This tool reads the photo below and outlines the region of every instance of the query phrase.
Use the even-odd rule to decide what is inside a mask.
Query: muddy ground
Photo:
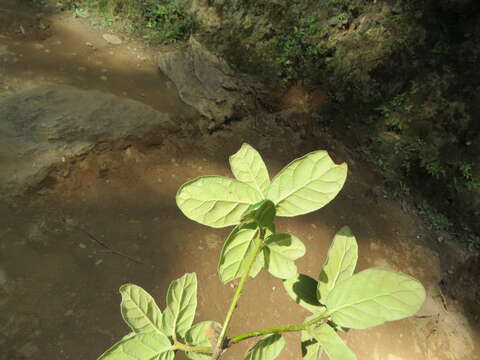
[[[298,262],[300,271],[315,277],[323,262],[332,235],[344,224],[351,226],[359,242],[360,258],[359,269],[376,266],[402,271],[420,279],[428,290],[428,300],[417,316],[364,331],[351,331],[343,336],[361,360],[480,360],[480,323],[459,293],[454,297],[439,287],[439,282],[467,257],[453,244],[437,241],[437,235],[431,234],[407,201],[399,202],[385,198],[379,177],[341,140],[316,128],[301,136],[294,127],[256,118],[232,123],[213,133],[203,132],[195,126],[201,116],[180,101],[173,84],[158,72],[154,59],[156,52],[129,40],[115,46],[101,38],[106,30],[95,29],[86,20],[73,18],[70,14],[32,7],[14,0],[1,0],[0,5],[0,98],[49,84],[65,84],[86,90],[96,90],[139,101],[192,126],[170,135],[152,133],[147,139],[126,139],[103,142],[87,153],[57,164],[47,178],[15,201],[1,200],[0,205],[0,359],[94,359],[128,331],[119,314],[119,286],[126,282],[136,283],[151,292],[163,308],[166,288],[171,281],[186,272],[197,272],[199,279],[199,312],[196,320],[222,320],[234,288],[220,285],[216,272],[217,258],[228,229],[213,230],[187,220],[175,206],[175,190],[188,179],[203,174],[229,175],[226,158],[238,149],[242,142],[248,142],[263,154],[272,175],[293,158],[316,149],[327,149],[336,160],[349,163],[349,177],[342,193],[327,207],[315,213],[293,219],[279,219],[278,228],[295,234],[305,242],[308,254]],[[306,314],[292,302],[284,292],[280,281],[263,273],[247,285],[231,328],[231,335],[254,329],[301,322]],[[290,91],[283,105],[298,110],[291,123],[296,122],[306,107],[298,91]],[[300,359],[298,335],[290,335],[281,359]],[[225,359],[241,359],[248,343],[232,348]]]

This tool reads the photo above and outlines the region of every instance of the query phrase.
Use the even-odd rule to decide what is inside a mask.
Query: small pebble
[[[100,79],[103,81],[107,81],[108,79],[108,77],[103,75],[102,77],[101,75]]]
[[[80,248],[85,249],[86,247],[86,245],[82,243],[80,243],[79,246]]]

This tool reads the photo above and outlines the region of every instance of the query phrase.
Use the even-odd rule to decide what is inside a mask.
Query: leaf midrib
[[[135,302],[130,293],[130,299],[134,304],[140,311],[148,321],[153,328],[159,333],[163,335],[164,335],[160,328],[158,328],[156,324],[152,321],[139,305]],[[141,335],[142,331],[138,331],[135,329],[133,331]],[[160,309],[157,308],[160,314],[160,317],[162,317],[162,313],[161,313]],[[148,299],[153,302],[154,301],[153,298]],[[148,300],[147,302],[147,309],[148,307]]]

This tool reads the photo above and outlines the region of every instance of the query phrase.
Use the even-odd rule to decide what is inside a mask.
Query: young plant
[[[295,261],[306,253],[302,242],[292,234],[277,232],[274,221],[276,216],[292,217],[315,211],[326,205],[339,193],[346,179],[347,165],[336,165],[325,151],[313,152],[293,161],[271,180],[260,154],[248,144],[244,144],[238,152],[229,158],[235,179],[221,176],[204,176],[189,181],[180,188],[176,198],[178,206],[187,217],[202,224],[215,228],[234,226],[221,251],[218,269],[220,280],[225,284],[236,279],[240,280],[223,323],[208,321],[193,325],[197,303],[197,279],[195,273],[187,274],[172,282],[167,292],[166,307],[162,313],[154,300],[146,291],[136,285],[126,284],[121,287],[121,313],[131,332],[102,355],[98,360],[173,360],[177,351],[184,351],[187,357],[194,360],[219,359],[228,348],[246,339],[261,337],[259,341],[247,351],[245,360],[272,360],[278,357],[285,344],[283,332],[301,332],[302,357],[306,360],[319,360],[323,352],[332,360],[348,360],[357,358],[336,332],[348,329],[364,329],[410,316],[417,312],[425,299],[425,290],[418,281],[406,275],[383,269],[370,269],[354,274],[358,253],[356,240],[349,228],[344,226],[335,236],[325,263],[317,280],[298,273]],[[302,324],[258,330],[230,337],[227,330],[248,277],[255,277],[263,268],[272,275],[283,280],[286,291],[296,303],[312,313]]]

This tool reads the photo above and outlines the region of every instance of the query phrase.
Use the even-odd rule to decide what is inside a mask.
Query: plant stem
[[[271,328],[250,332],[234,337],[230,342],[231,344],[235,344],[247,339],[263,335],[281,333],[290,332],[294,332],[308,329],[312,325],[318,322],[327,320],[330,315],[327,311],[325,313],[318,317],[314,319],[302,324]]]
[[[224,349],[224,342],[227,331],[234,312],[243,290],[245,284],[250,272],[252,266],[258,254],[263,247],[263,243],[265,232],[263,229],[259,229],[258,234],[255,239],[254,249],[247,261],[246,266],[244,272],[241,277],[239,284],[233,297],[224,322],[220,335],[218,338],[217,344],[213,355],[213,359],[217,360],[220,358],[221,354]]]

